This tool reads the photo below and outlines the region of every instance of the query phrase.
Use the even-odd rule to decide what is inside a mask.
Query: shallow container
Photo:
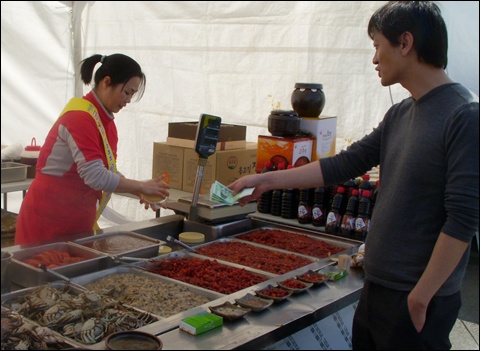
[[[24,262],[22,261],[49,250],[56,250],[66,252],[71,256],[79,256],[87,258],[81,261],[50,269],[69,278],[80,275],[112,267],[114,263],[107,255],[89,250],[75,244],[67,242],[59,242],[16,251],[12,253],[12,261],[9,270],[10,281],[22,287],[31,287],[44,284],[51,281],[58,280],[57,276]]]
[[[27,168],[31,166],[20,163],[12,162],[1,162],[1,183],[15,182],[20,181],[26,180],[27,176]]]
[[[121,231],[96,235],[76,240],[73,242],[94,251],[113,256],[122,256],[142,258],[150,258],[158,255],[159,247],[166,243],[160,240],[154,239],[141,234],[127,231]]]

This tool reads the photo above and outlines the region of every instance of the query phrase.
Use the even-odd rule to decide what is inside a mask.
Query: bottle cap
[[[354,196],[358,196],[359,194],[359,190],[357,189],[353,189],[352,192],[353,197]]]
[[[362,179],[365,180],[370,180],[370,175],[368,174],[366,174],[362,176]]]
[[[345,188],[340,186],[340,187],[337,188],[337,193],[343,194],[345,192]]]
[[[366,198],[370,197],[371,194],[370,191],[366,190],[362,192],[362,197],[368,197]]]

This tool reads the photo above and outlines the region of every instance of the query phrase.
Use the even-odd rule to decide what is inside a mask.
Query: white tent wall
[[[196,121],[202,112],[221,116],[223,123],[247,125],[247,140],[255,142],[259,134],[267,134],[267,118],[272,109],[291,109],[290,97],[296,82],[322,83],[326,97],[326,104],[322,115],[337,116],[337,152],[346,145],[348,140],[357,140],[377,126],[391,104],[409,96],[402,86],[382,87],[371,61],[374,51],[366,30],[370,16],[384,1],[321,2],[287,1],[190,1],[85,2],[28,1],[18,2],[1,1],[2,65],[2,145],[18,144],[27,145],[34,136],[41,145],[51,126],[70,97],[86,93],[91,88],[82,86],[77,73],[80,60],[93,54],[109,54],[120,52],[131,56],[139,62],[147,77],[147,89],[141,101],[132,103],[115,116],[119,134],[118,167],[126,176],[136,179],[151,178],[153,142],[166,140],[169,122]],[[450,54],[448,72],[453,79],[461,82],[478,94],[478,2],[448,2],[439,2],[449,29]],[[109,206],[133,221],[152,218],[152,213],[143,209],[136,200],[114,196]]]

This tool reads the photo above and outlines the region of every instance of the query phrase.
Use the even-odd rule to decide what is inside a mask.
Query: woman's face
[[[109,84],[110,79],[108,76],[104,78],[104,93],[100,95],[103,104],[107,110],[111,113],[116,113],[118,112],[129,103],[134,95],[138,90],[141,80],[139,77],[132,77],[125,85],[121,84],[114,86]]]

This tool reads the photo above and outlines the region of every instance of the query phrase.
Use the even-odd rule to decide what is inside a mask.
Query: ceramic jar
[[[268,130],[273,136],[284,137],[288,137],[295,136],[299,130],[300,124],[300,119],[295,111],[289,110],[273,110],[268,118]]]
[[[322,84],[304,83],[296,83],[294,91],[292,92],[291,99],[293,110],[297,112],[299,117],[319,117],[325,105],[325,97]]]

